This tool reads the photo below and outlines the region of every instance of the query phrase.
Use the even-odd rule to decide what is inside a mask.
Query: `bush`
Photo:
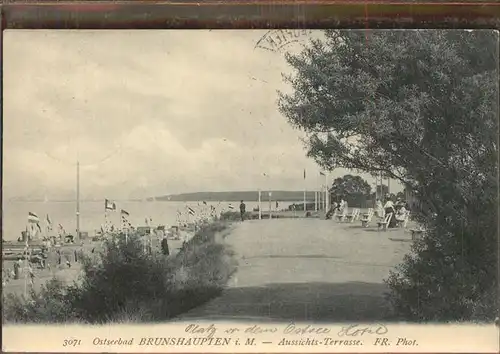
[[[39,292],[31,291],[27,299],[23,297],[12,294],[3,295],[3,305],[2,318],[4,322],[20,322],[24,323],[31,322],[68,322],[77,321],[77,317],[72,305],[72,297],[68,292],[66,287],[60,280],[53,278],[43,285]]]
[[[85,257],[83,262],[84,274],[79,285],[75,287],[74,305],[79,311],[81,316],[90,322],[104,322],[110,317],[126,308],[137,307],[141,304],[159,302],[168,293],[171,286],[173,266],[168,259],[159,254],[149,255],[143,251],[143,246],[140,236],[130,235],[126,241],[124,236],[105,241],[105,249],[97,261]]]
[[[492,322],[498,315],[498,278],[492,265],[497,264],[496,239],[495,222],[485,220],[489,215],[475,217],[472,224],[463,220],[454,226],[452,220],[458,217],[449,213],[447,221],[437,217],[428,227],[428,231],[425,237],[413,246],[412,251],[389,277],[386,281],[392,291],[388,297],[400,319],[415,321],[461,321]],[[490,213],[489,218],[495,218]]]
[[[83,257],[83,274],[73,285],[66,286],[56,279],[49,282],[38,292],[33,291],[27,299],[11,295],[4,297],[4,322],[62,322],[83,321],[89,323],[129,323],[159,321],[171,318],[202,304],[219,294],[235,269],[232,254],[224,245],[218,242],[217,236],[226,229],[224,224],[216,223],[201,228],[176,256],[165,257],[159,252],[151,255],[144,252],[140,235],[130,235],[126,241],[122,235],[105,241],[105,248],[101,253]]]

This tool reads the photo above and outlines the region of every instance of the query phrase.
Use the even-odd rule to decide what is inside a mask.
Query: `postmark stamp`
[[[291,45],[295,43],[302,42],[313,32],[309,29],[280,29],[278,30],[271,30],[266,32],[256,43],[254,49],[260,49],[275,52],[282,52]]]

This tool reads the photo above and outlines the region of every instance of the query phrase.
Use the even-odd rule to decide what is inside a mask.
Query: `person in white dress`
[[[383,218],[385,214],[384,212],[384,208],[380,199],[378,199],[376,200],[375,209],[375,213],[378,218]]]
[[[402,206],[401,206],[395,216],[396,220],[402,222],[405,220],[407,211],[404,205]]]
[[[391,197],[387,197],[386,204],[385,202],[384,209],[385,215],[392,213],[393,217],[392,216],[388,226],[386,227],[390,228],[394,228],[396,226],[395,211],[395,207],[393,201],[389,198]]]

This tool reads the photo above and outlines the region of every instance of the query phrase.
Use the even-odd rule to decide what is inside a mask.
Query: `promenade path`
[[[197,319],[273,320],[300,321],[367,321],[388,319],[388,308],[383,296],[387,289],[383,281],[409,250],[410,242],[395,241],[390,239],[410,239],[404,229],[379,231],[375,227],[364,229],[358,223],[340,224],[330,220],[310,219],[278,219],[273,220],[255,220],[238,223],[224,241],[235,251],[239,266],[222,295],[214,300],[183,315],[179,320],[186,321]]]

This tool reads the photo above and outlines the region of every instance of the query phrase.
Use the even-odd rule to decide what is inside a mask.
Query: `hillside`
[[[258,201],[258,192],[254,191],[233,191],[229,192],[200,192],[179,194],[156,197],[156,201],[232,201],[238,201],[242,200],[247,201]],[[303,201],[303,191],[272,191],[271,199],[275,201]],[[261,194],[262,201],[265,201],[269,199],[268,192],[264,190]],[[308,200],[314,201],[314,192],[307,192],[306,196]]]

